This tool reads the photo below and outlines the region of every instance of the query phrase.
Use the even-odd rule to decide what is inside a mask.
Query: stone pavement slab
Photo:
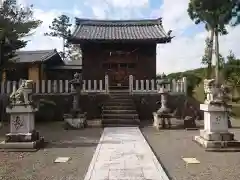
[[[148,144],[138,127],[114,127],[110,128],[105,128],[102,135],[90,165],[87,173],[84,180],[169,180],[169,179]]]

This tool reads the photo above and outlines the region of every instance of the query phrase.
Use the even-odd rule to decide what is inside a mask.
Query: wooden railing
[[[36,81],[34,84],[33,93],[40,94],[64,94],[71,93],[73,89],[73,86],[69,84],[69,80],[42,80],[40,81]],[[104,79],[105,80],[83,80],[82,94],[83,93],[99,93],[108,94],[109,90],[108,81],[108,76],[106,75]],[[1,83],[1,94],[9,94],[13,92],[14,90],[19,88],[21,84],[21,81],[17,82],[18,81],[7,81]]]
[[[73,88],[74,87],[69,84],[69,80],[43,80],[39,81],[35,81],[34,86],[33,93],[40,94],[67,94],[72,92]],[[129,77],[129,93],[132,94],[155,94],[159,92],[160,87],[157,83],[157,80],[134,80],[133,76],[131,74]],[[93,93],[108,94],[109,92],[109,84],[108,75],[106,75],[104,79],[105,80],[83,80],[83,84],[82,91],[83,94],[89,93]],[[187,80],[185,77],[177,81],[173,80],[166,88],[171,92],[169,93],[186,94],[187,92]],[[11,81],[1,82],[0,93],[3,94],[9,94],[13,92],[14,90],[19,88],[21,84],[21,82]]]
[[[131,74],[129,77],[129,90],[131,94],[154,94],[159,92],[160,88],[160,87],[157,82],[159,80],[134,80],[134,78]],[[174,94],[186,94],[187,92],[187,81],[186,77],[184,77],[181,79],[176,81],[174,78],[171,83],[167,85],[166,89],[171,93]]]

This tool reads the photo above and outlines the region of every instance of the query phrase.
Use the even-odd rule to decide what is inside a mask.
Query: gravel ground
[[[90,163],[101,134],[102,129],[92,128],[81,130],[64,131],[60,123],[52,123],[37,126],[37,128],[47,141],[51,140],[48,146],[44,149],[40,150],[37,152],[26,152],[22,153],[18,152],[0,152],[0,180],[68,180],[83,180],[86,172]],[[71,161],[64,163],[54,163],[54,160],[58,157],[71,157]],[[4,127],[0,132],[0,137],[3,138],[6,131],[7,131],[8,127]]]
[[[76,180],[83,180],[102,132],[102,129],[98,128],[89,128],[82,130],[64,131],[60,123],[52,123],[50,124],[38,125],[37,128],[45,138],[47,140],[51,140],[48,146],[44,149],[37,152],[29,153],[9,152],[0,152],[0,180]],[[199,134],[199,131],[171,130],[162,130],[158,131],[150,127],[144,127],[141,130],[169,175],[172,180],[240,180],[240,153],[236,152],[230,153],[226,153],[206,152],[194,142],[192,140],[193,136]],[[190,164],[187,166],[185,162],[181,159],[183,157],[196,157],[200,162],[200,164]],[[236,139],[240,139],[240,123],[235,123],[234,121],[233,126],[236,127],[230,130],[235,133]],[[61,156],[62,157],[71,157],[70,161],[66,163],[61,163],[57,164],[53,162],[56,158]],[[0,130],[0,139],[4,139],[4,134],[8,131],[8,127],[5,127]]]
[[[159,131],[155,130],[151,127],[147,127],[142,129],[143,134],[149,143],[156,155],[163,165],[166,171],[172,180],[240,180],[240,152],[218,152],[206,152],[198,145],[192,141],[194,135],[199,135],[199,130],[192,131],[180,130],[161,130]],[[239,123],[233,122],[234,128],[230,130],[235,133],[236,139],[240,140],[240,130]],[[195,158],[200,161],[200,164],[187,164],[182,160],[182,156],[183,157]]]

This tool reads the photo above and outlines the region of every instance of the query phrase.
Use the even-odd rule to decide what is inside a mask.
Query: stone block
[[[30,142],[10,142],[2,141],[0,144],[0,151],[34,151],[39,149],[43,147],[44,147],[44,138],[42,137],[40,137],[39,140]]]
[[[39,134],[39,132],[35,131],[34,131],[30,133],[16,133],[18,134],[10,133],[6,134],[6,138],[5,141],[8,142],[29,142],[36,141],[40,139]]]
[[[78,129],[85,128],[87,124],[86,119],[86,113],[84,114],[79,114],[75,117],[73,117],[70,115],[65,115],[64,119],[65,123],[65,129],[71,128]]]
[[[211,141],[207,140],[200,136],[195,136],[194,139],[194,141],[203,147],[207,151],[225,152],[231,151],[235,151],[239,152],[240,150],[240,142],[238,141],[233,140],[231,141]]]
[[[208,132],[204,130],[200,130],[200,136],[204,139],[210,141],[230,141],[234,140],[234,134],[232,133],[226,132],[228,133],[220,133],[212,132]]]

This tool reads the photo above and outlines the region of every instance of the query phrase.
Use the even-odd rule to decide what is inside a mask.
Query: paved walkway
[[[102,135],[86,175],[84,180],[169,180],[167,176],[162,167],[156,158],[142,134],[138,127],[115,127],[113,128],[105,128]]]

